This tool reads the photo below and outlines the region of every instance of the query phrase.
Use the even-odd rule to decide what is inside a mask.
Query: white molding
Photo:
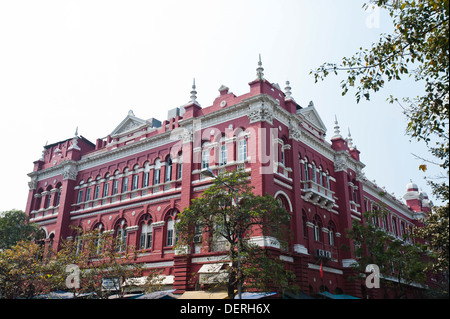
[[[339,269],[334,268],[325,266],[322,266],[323,271],[326,272],[342,275],[343,275],[343,271]],[[320,270],[320,265],[319,265],[308,263],[308,268],[316,270]]]

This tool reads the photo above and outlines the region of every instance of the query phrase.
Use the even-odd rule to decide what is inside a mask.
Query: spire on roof
[[[335,120],[334,133],[334,137],[333,135],[332,139],[337,138],[342,138],[342,136],[340,134],[340,128],[338,122],[336,114],[335,116]]]
[[[347,142],[349,149],[353,149],[354,148],[353,143],[353,141],[351,135],[349,127],[348,129],[348,135]]]
[[[261,54],[259,54],[259,59],[257,71],[257,79],[262,80],[264,79],[264,73],[263,75],[264,68],[262,67]]]
[[[198,104],[197,100],[196,102],[197,97],[196,94],[197,94],[195,82],[195,77],[193,80],[192,91],[190,92],[191,94],[190,99],[191,97],[191,102],[197,103]]]
[[[291,89],[290,82],[288,81],[286,81],[285,94],[286,95],[285,100],[293,100],[293,99],[291,95],[292,93],[291,94]]]

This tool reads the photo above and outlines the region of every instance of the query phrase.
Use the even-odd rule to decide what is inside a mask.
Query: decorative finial
[[[335,116],[335,122],[334,131],[334,135],[332,139],[337,138],[342,138],[342,136],[340,134],[340,128],[338,122],[336,114]]]
[[[288,81],[286,81],[285,94],[286,95],[285,100],[293,100],[293,98],[291,96],[291,91],[290,82]]]
[[[354,147],[353,148],[353,143],[349,127],[348,129],[348,135],[347,142],[349,149],[353,149]]]
[[[191,94],[190,99],[191,97],[191,102],[197,103],[196,102],[196,98],[197,98],[196,94],[197,94],[195,82],[195,77],[193,80],[192,91],[190,92]]]
[[[261,54],[259,54],[259,59],[257,71],[257,77],[259,80],[263,80],[264,79],[263,75],[264,76],[263,72],[264,68],[262,67]]]
[[[134,112],[132,112],[134,111],[130,109],[128,112],[128,115],[131,116],[135,116]]]
[[[79,136],[78,135],[78,127],[77,125],[74,137],[72,140],[72,145],[68,148],[69,150],[73,149],[80,150],[79,146],[78,145]]]

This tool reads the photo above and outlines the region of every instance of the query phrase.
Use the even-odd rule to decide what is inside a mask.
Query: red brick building
[[[358,150],[353,145],[351,137],[343,138],[336,120],[331,143],[326,140],[326,128],[312,102],[306,107],[300,106],[292,97],[288,81],[284,90],[264,78],[262,64],[258,65],[256,79],[249,83],[249,92],[237,97],[224,86],[219,87],[220,95],[207,107],[201,107],[196,100],[195,83],[191,93],[191,99],[186,105],[169,111],[168,119],[162,122],[155,119],[146,120],[136,117],[131,110],[121,123],[104,139],[98,139],[93,143],[76,133],[74,137],[45,146],[42,157],[34,162],[26,210],[32,221],[38,223],[46,232],[47,244],[56,249],[62,240],[76,236],[70,225],[79,226],[85,229],[99,228],[123,239],[126,245],[132,245],[140,249],[138,260],[149,269],[164,269],[165,283],[181,292],[195,289],[196,283],[201,283],[201,276],[197,276],[203,265],[223,263],[223,244],[205,248],[201,244],[193,244],[187,257],[177,254],[174,249],[175,239],[174,222],[179,212],[212,183],[212,179],[200,174],[201,170],[210,167],[215,173],[240,167],[248,171],[257,194],[268,193],[281,200],[292,215],[293,239],[288,251],[282,251],[267,237],[255,236],[254,243],[273,249],[296,275],[299,286],[305,293],[314,293],[324,288],[332,293],[343,293],[362,298],[367,293],[362,285],[348,280],[354,258],[353,252],[339,249],[343,243],[351,246],[345,236],[345,229],[350,227],[353,219],[361,220],[362,214],[383,202],[389,211],[388,216],[377,222],[388,232],[400,237],[425,216],[433,203],[412,182],[407,185],[406,204],[391,195],[379,196],[380,188],[364,176]],[[324,261],[322,278],[320,278],[320,260]]]

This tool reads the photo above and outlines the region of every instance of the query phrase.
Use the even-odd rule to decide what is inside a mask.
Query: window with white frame
[[[154,177],[154,183],[152,184],[156,185],[160,183],[160,178],[161,162],[159,158],[155,160]]]
[[[172,179],[172,160],[170,155],[169,155],[166,160],[166,170],[165,175],[166,173],[165,181],[171,181]]]
[[[226,144],[222,144],[220,147],[219,160],[219,165],[222,166],[227,164],[227,148]]]
[[[202,149],[202,159],[201,168],[202,170],[208,168],[209,168],[210,158],[210,154],[209,143],[204,143]]]
[[[99,198],[100,194],[100,185],[96,185],[94,189],[94,200]]]
[[[104,185],[103,192],[103,197],[107,197],[109,194],[109,184],[107,181]]]
[[[310,180],[309,173],[308,160],[309,159],[305,157],[304,164],[304,175],[305,181],[306,181]]]
[[[151,221],[147,222],[143,222],[141,226],[140,245],[140,249],[151,249],[152,245],[152,235],[153,227]]]
[[[140,175],[136,174],[134,176],[133,174],[132,185],[132,190],[134,190],[138,189],[139,180],[139,176]]]
[[[315,162],[313,162],[312,165],[312,178],[313,182],[316,182],[317,184],[317,168]]]
[[[166,245],[169,246],[173,246],[174,242],[174,220],[171,218],[170,217],[167,221],[167,230]]]
[[[116,231],[116,252],[124,252],[126,248],[127,238],[127,226],[124,220],[123,219],[119,226],[117,226]]]
[[[83,200],[83,190],[79,190],[78,194],[77,203],[81,203]]]
[[[247,140],[243,135],[241,132],[241,137],[238,138],[238,161],[240,161],[241,162],[246,160],[247,158]]]

